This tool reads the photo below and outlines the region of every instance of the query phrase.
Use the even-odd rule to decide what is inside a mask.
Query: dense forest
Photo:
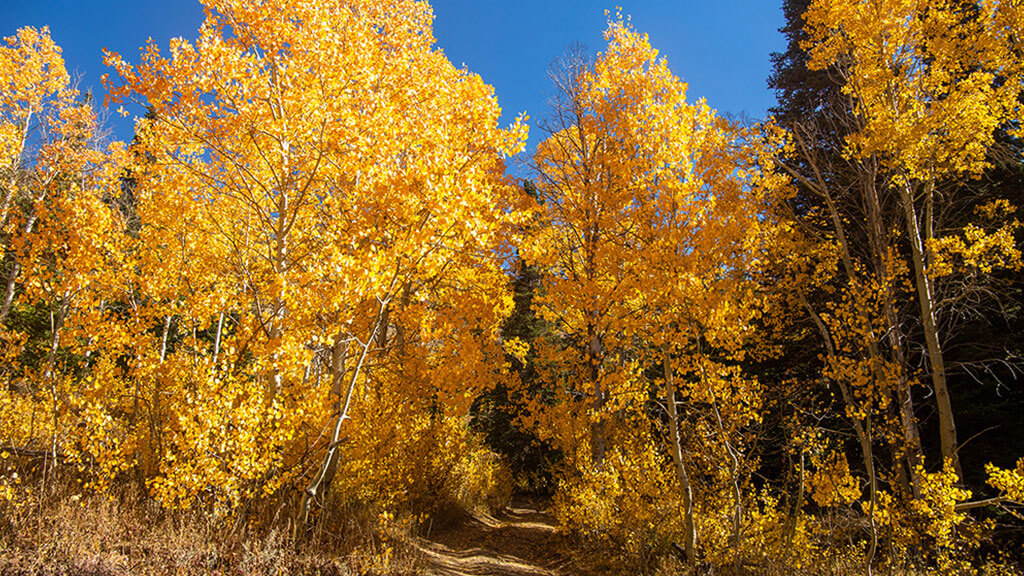
[[[766,119],[728,118],[694,94],[626,16],[610,12],[601,51],[569,50],[552,64],[552,107],[531,127],[523,116],[504,128],[494,89],[435,48],[432,10],[425,0],[203,0],[207,17],[193,40],[150,41],[136,63],[107,51],[106,109],[143,106],[131,143],[109,142],[98,103],[75,89],[49,29],[18,28],[0,50],[0,573],[70,574],[1019,574],[1024,572],[1024,235],[1019,218],[1024,201],[1024,7],[1018,0],[785,0],[787,51],[772,56],[777,105]],[[510,553],[501,567],[443,568],[424,542],[445,529],[481,519],[551,532],[523,549],[557,547],[558,563],[531,572]],[[535,153],[524,153],[528,128],[545,134]],[[515,179],[507,163],[524,159],[530,176]]]

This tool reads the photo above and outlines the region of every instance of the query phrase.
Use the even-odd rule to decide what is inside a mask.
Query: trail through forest
[[[423,556],[425,573],[438,576],[562,576],[581,573],[571,562],[566,552],[566,543],[546,505],[522,499],[514,499],[510,505],[493,515],[479,513],[467,516],[441,529],[430,531],[416,543]]]

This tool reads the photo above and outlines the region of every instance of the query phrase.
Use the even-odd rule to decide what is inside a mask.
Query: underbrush
[[[742,499],[737,503],[726,477],[695,472],[694,518],[697,536],[695,567],[686,563],[683,495],[679,483],[655,444],[642,433],[618,437],[621,446],[611,450],[600,468],[588,465],[563,470],[554,503],[556,516],[572,542],[576,562],[602,574],[649,574],[665,576],[697,574],[779,576],[841,576],[861,574],[916,576],[945,574],[988,576],[1024,576],[1024,556],[1018,538],[1007,546],[998,543],[1014,530],[990,517],[953,512],[956,504],[971,494],[956,487],[956,475],[922,473],[922,496],[908,503],[880,490],[872,524],[867,501],[839,502],[833,493],[837,483],[829,483],[828,499],[822,486],[796,511],[792,500],[782,501],[766,487],[756,488],[752,480],[740,478]],[[710,463],[698,470],[716,470]],[[586,450],[578,460],[586,462]],[[872,548],[872,534],[878,543]]]
[[[295,529],[302,484],[227,510],[198,500],[191,506],[177,509],[163,506],[136,477],[125,473],[98,490],[89,485],[89,469],[69,464],[50,465],[50,457],[9,452],[0,466],[0,574],[115,576],[126,575],[254,575],[302,574],[333,575],[364,574],[394,575],[419,573],[423,558],[415,545],[415,535],[471,510],[494,509],[508,502],[511,479],[502,462],[459,422],[440,422],[394,454],[405,458],[407,475],[339,476],[328,500],[304,530]]]
[[[794,517],[787,515],[778,502],[764,494],[747,504],[740,542],[733,540],[726,498],[716,503],[711,497],[697,509],[698,543],[696,568],[691,569],[685,560],[682,504],[671,491],[657,493],[623,486],[642,486],[652,477],[632,474],[644,471],[642,467],[608,466],[601,471],[563,484],[555,501],[557,516],[572,543],[571,550],[576,564],[589,567],[593,573],[624,575],[686,576],[697,575],[744,576],[848,576],[865,574],[911,576],[939,575],[976,576],[1024,576],[1019,540],[1004,549],[997,546],[992,522],[963,522],[946,550],[936,550],[926,534],[911,536],[893,533],[892,526],[880,526],[879,548],[871,555],[869,521],[861,514],[849,511],[819,510]]]
[[[81,494],[64,478],[58,478],[28,502],[5,505],[0,530],[0,572],[7,574],[161,575],[166,574],[265,574],[296,573],[351,574],[347,559],[339,560],[357,548],[355,535],[328,537],[324,534],[298,548],[283,529],[260,526],[233,526],[196,511],[171,511],[162,509],[130,486],[119,486],[107,494]]]

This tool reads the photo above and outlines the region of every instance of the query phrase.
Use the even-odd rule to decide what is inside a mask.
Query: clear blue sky
[[[637,30],[650,34],[652,43],[668,61],[674,73],[690,83],[690,99],[706,97],[710,105],[724,112],[762,117],[775,100],[766,86],[771,52],[784,50],[784,39],[776,30],[783,24],[779,0],[452,0],[433,0],[437,43],[456,65],[464,64],[494,86],[507,121],[524,111],[534,119],[544,117],[548,90],[547,66],[571,43],[579,41],[595,53],[603,48],[602,33],[606,26],[604,11],[620,5]],[[98,98],[104,94],[99,77],[107,71],[101,60],[103,46],[123,54],[130,62],[138,62],[138,50],[150,36],[165,48],[172,37],[194,38],[204,15],[198,0],[0,0],[0,36],[11,36],[21,25],[50,26],[53,39],[62,46],[69,71],[79,74],[83,90],[91,87]],[[112,114],[109,120],[118,138],[128,140],[132,134],[132,122]],[[530,150],[542,138],[539,129],[531,129]]]

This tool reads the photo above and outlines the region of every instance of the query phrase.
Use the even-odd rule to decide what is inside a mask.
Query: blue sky
[[[434,0],[435,36],[439,45],[456,65],[464,64],[494,86],[507,121],[524,111],[535,120],[544,116],[549,89],[548,66],[572,42],[582,43],[594,53],[603,49],[602,33],[606,25],[605,10],[620,6],[637,30],[648,33],[654,46],[667,58],[672,71],[690,84],[689,98],[706,97],[711,106],[723,112],[761,117],[774,102],[774,96],[766,87],[771,52],[784,50],[784,40],[777,30],[783,23],[778,0],[539,0]],[[105,47],[121,53],[131,62],[138,62],[138,51],[150,36],[165,48],[172,37],[194,38],[204,15],[198,0],[0,0],[0,35],[9,36],[22,26],[50,26],[53,39],[63,47],[68,70],[81,76],[80,87],[102,97],[101,75],[107,71],[100,50]],[[131,139],[132,120],[110,115],[116,138]],[[531,131],[530,150],[540,141],[542,134],[535,126]]]

